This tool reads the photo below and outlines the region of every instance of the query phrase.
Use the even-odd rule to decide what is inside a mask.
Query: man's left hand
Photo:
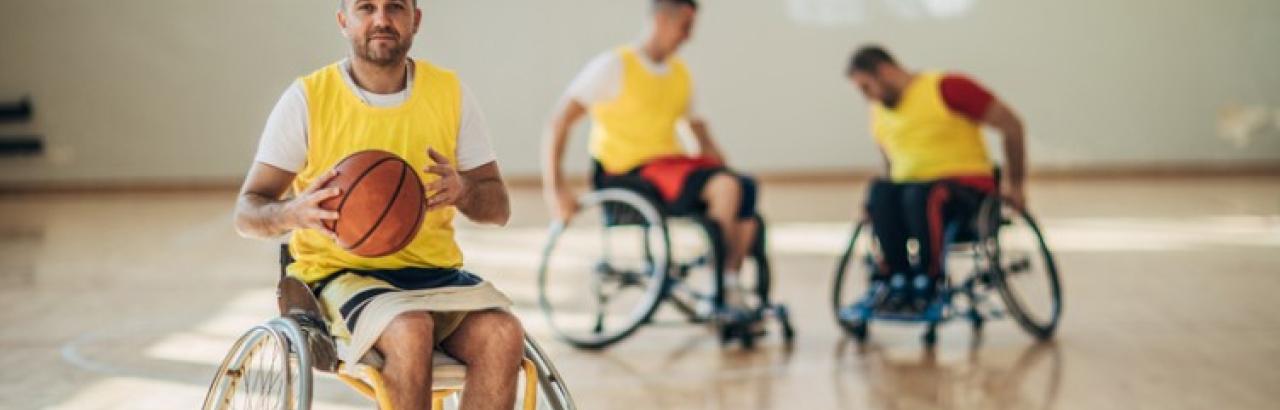
[[[446,157],[429,147],[428,154],[434,164],[427,167],[423,172],[436,175],[440,178],[424,186],[428,193],[427,212],[443,207],[455,205],[463,198],[466,192],[466,183]]]

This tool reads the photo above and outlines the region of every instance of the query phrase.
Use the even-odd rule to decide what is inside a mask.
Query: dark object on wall
[[[42,154],[45,148],[42,137],[31,135],[26,135],[22,136],[0,136],[0,157],[37,156]]]
[[[16,102],[0,102],[0,122],[25,122],[30,120],[32,116],[32,105],[29,97],[24,97]]]

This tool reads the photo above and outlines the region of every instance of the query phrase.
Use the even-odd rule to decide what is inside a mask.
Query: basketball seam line
[[[424,200],[418,210],[416,220],[410,232],[397,246],[398,249],[408,246],[416,236],[419,231],[426,214],[425,207],[426,205]],[[426,194],[419,179],[415,185],[418,187],[416,196],[421,197]],[[417,180],[416,174],[406,174],[406,177],[412,177]]]
[[[355,187],[357,187],[361,180],[367,176],[373,170],[377,168],[380,164],[394,158],[383,158],[365,169],[349,186],[349,189],[353,191]],[[341,216],[342,210],[350,196],[351,191],[343,194],[338,206],[335,210],[339,215],[338,219],[334,221],[333,233],[337,234],[339,225],[342,219]]]
[[[396,188],[387,204],[376,221],[364,235],[361,239],[351,246],[353,250],[357,248],[365,242],[379,226],[389,212],[392,207],[396,204],[396,200],[403,186],[404,181],[408,166],[405,164],[401,164],[401,174],[396,186]]]

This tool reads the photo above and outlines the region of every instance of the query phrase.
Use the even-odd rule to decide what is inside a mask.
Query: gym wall
[[[1035,169],[1081,171],[1110,168],[1181,168],[1274,166],[1280,161],[1280,2],[1270,0],[1176,1],[857,0],[704,0],[695,39],[683,52],[697,79],[698,104],[734,165],[764,174],[824,174],[876,169],[880,161],[868,134],[865,102],[841,75],[851,49],[870,40],[887,45],[908,67],[953,69],[976,76],[1016,109],[1028,123],[1031,164]],[[46,154],[33,158],[0,158],[0,185],[237,183],[249,165],[263,124],[274,102],[295,77],[342,57],[346,46],[336,27],[333,0],[120,1],[0,1],[0,102],[31,96],[35,115],[30,123],[0,123],[0,135],[37,133],[45,138]],[[647,8],[645,0],[421,0],[425,17],[412,54],[457,70],[483,105],[505,173],[517,178],[537,175],[541,128],[564,88],[586,61],[601,51],[639,37]],[[585,125],[576,135],[570,170],[585,171]]]

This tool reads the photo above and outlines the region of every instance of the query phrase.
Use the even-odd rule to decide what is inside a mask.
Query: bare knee
[[[722,172],[711,177],[706,184],[703,193],[704,199],[712,211],[718,210],[731,211],[736,212],[740,202],[742,193],[742,188],[740,179],[733,174]]]
[[[518,364],[522,359],[524,355],[524,342],[525,334],[522,326],[514,316],[504,313],[493,328],[491,336],[491,347],[497,351],[500,356],[501,363]]]
[[[396,316],[387,326],[379,339],[378,347],[385,355],[414,357],[429,354],[429,350],[433,343],[434,321],[428,312],[405,312]]]
[[[468,342],[483,346],[479,351],[483,352],[478,359],[490,362],[493,366],[514,367],[518,366],[524,356],[524,330],[518,320],[511,314],[504,312],[492,312],[483,335]]]

